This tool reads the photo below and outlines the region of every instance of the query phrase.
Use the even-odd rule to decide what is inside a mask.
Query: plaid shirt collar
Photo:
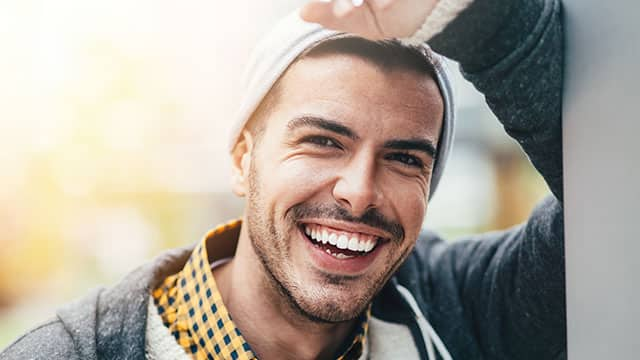
[[[234,323],[224,304],[211,271],[207,251],[207,241],[215,241],[215,238],[239,229],[241,222],[237,220],[213,229],[195,249],[181,272],[166,278],[152,293],[156,307],[165,325],[171,332],[183,349],[195,359],[256,359],[255,355]],[[360,359],[366,341],[370,314],[370,308],[359,318],[359,325],[353,333],[350,341],[346,342],[336,359],[341,360]]]

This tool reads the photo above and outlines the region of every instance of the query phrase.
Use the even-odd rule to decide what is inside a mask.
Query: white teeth
[[[365,252],[369,252],[370,251],[375,247],[376,243],[375,241],[368,241],[364,250]]]
[[[310,226],[305,226],[304,229],[305,234],[318,243],[325,244],[330,244],[340,249],[347,249],[353,251],[365,252],[366,253],[371,251],[376,245],[377,241],[372,235],[360,234],[357,233],[350,237],[348,235],[335,233],[331,230],[317,225],[312,225]],[[348,257],[348,255],[341,254],[343,255]],[[328,253],[332,253],[327,250]]]
[[[336,246],[341,249],[345,249],[348,247],[348,243],[349,241],[346,235],[340,235],[338,238]]]
[[[350,250],[354,251],[358,251],[359,249],[359,241],[357,237],[352,237],[349,241],[347,247]]]
[[[328,238],[328,243],[335,246],[337,243],[337,235],[333,233],[331,233]]]

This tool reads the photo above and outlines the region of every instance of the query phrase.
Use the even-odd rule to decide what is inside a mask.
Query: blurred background
[[[243,203],[231,194],[229,185],[230,163],[226,152],[227,136],[238,98],[241,72],[252,46],[280,17],[302,4],[302,0],[254,1],[152,1],[40,0],[0,1],[0,350],[29,328],[52,316],[55,308],[99,285],[111,285],[132,269],[167,248],[195,242],[212,226],[241,214]],[[537,201],[547,193],[546,186],[513,141],[505,135],[477,92],[456,74],[459,118],[456,145],[439,191],[431,203],[425,224],[451,238],[474,232],[505,228],[523,221]]]

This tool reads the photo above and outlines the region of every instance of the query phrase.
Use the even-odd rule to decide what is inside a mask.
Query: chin
[[[298,303],[300,309],[308,319],[316,322],[331,323],[337,323],[349,321],[355,319],[365,311],[369,305],[370,301],[363,303],[350,303],[351,299],[333,299],[329,300],[319,299],[307,299]]]
[[[289,291],[285,292],[291,302],[301,315],[315,322],[332,323],[338,323],[353,320],[362,314],[368,307],[372,300],[374,293],[371,292],[372,289],[354,289],[357,284],[343,279],[333,279],[331,278],[322,280],[314,286],[295,286]]]

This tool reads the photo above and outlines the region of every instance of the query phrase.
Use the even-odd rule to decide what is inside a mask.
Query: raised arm
[[[561,6],[559,0],[476,0],[456,17],[445,29],[429,42],[436,51],[460,62],[463,73],[485,96],[488,104],[504,126],[507,133],[519,142],[535,166],[545,179],[555,197],[562,202],[562,130],[563,36]]]
[[[460,62],[465,76],[485,95],[487,102],[504,126],[506,131],[519,142],[554,194],[541,202],[524,225],[504,232],[480,235],[449,247],[429,268],[442,273],[434,278],[447,279],[446,271],[452,271],[465,314],[474,328],[480,346],[489,358],[546,359],[566,358],[566,326],[562,192],[562,132],[563,38],[561,5],[558,0],[476,0],[430,42],[433,48]]]

